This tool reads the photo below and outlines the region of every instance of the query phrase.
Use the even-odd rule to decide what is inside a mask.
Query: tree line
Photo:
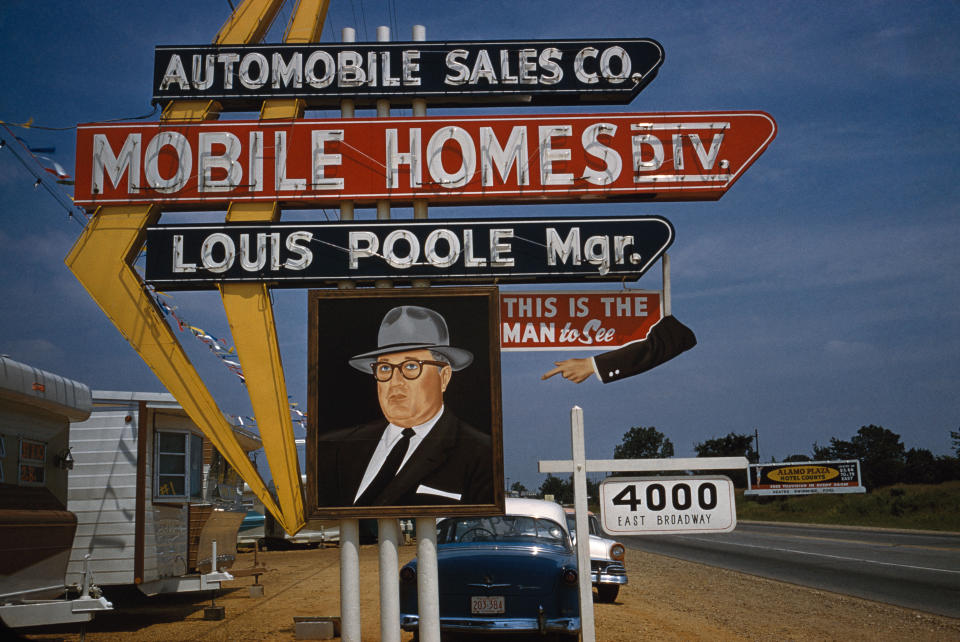
[[[814,443],[810,454],[793,454],[785,458],[783,462],[793,462],[856,459],[860,461],[862,482],[869,489],[900,483],[914,483],[933,484],[960,479],[960,431],[950,431],[954,454],[935,456],[930,450],[922,448],[906,449],[899,435],[883,427],[872,425],[863,426],[848,440],[831,438],[828,445],[822,446]],[[621,443],[614,447],[613,458],[620,459],[670,458],[674,456],[674,447],[670,439],[654,427],[630,427],[623,437]],[[697,457],[745,456],[751,463],[760,463],[753,435],[730,432],[725,436],[708,439],[693,446]],[[572,479],[549,475],[539,489],[541,494],[551,494],[562,503],[573,503]],[[746,471],[698,471],[698,474],[726,474],[739,487],[746,487]],[[588,495],[595,498],[597,482],[588,480]]]

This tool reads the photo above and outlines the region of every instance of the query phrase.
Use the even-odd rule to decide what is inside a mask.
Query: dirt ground
[[[631,583],[622,588],[616,603],[595,605],[597,639],[606,642],[631,642],[643,640],[960,640],[960,619],[948,618],[630,550],[625,559]],[[127,640],[145,641],[295,640],[293,616],[339,616],[339,548],[259,552],[257,562],[268,570],[261,577],[265,595],[260,598],[249,597],[253,577],[241,577],[229,583],[214,597],[216,605],[225,607],[225,620],[204,620],[204,608],[211,605],[211,595],[140,597],[138,593],[106,591],[106,596],[115,602],[116,612],[99,615],[85,627],[85,639],[92,642]],[[362,592],[363,640],[379,640],[377,547],[361,546],[361,582],[370,589]],[[32,629],[23,640],[82,640],[80,625]],[[242,553],[232,570],[253,567],[254,553]],[[415,545],[400,547],[401,564],[415,556]]]

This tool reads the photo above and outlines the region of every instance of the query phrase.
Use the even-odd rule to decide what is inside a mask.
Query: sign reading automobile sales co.
[[[639,278],[673,242],[673,227],[665,218],[651,217],[537,219],[361,221],[331,223],[224,224],[163,225],[147,228],[145,282],[166,289],[202,289],[233,281],[269,281],[280,287],[304,287],[342,279],[442,279],[445,283],[498,281],[526,283],[577,279],[618,280]]]
[[[424,198],[437,205],[616,200],[707,200],[720,198],[773,140],[777,128],[772,118],[762,112],[688,113],[441,117],[276,121],[212,121],[196,123],[94,124],[78,126],[75,203],[90,210],[100,205],[155,203],[170,209],[222,208],[229,202],[276,202],[304,207],[330,205],[349,199],[362,206],[384,199],[401,204]]]
[[[155,49],[153,102],[181,99],[216,100],[231,107],[256,106],[265,98],[302,98],[310,106],[331,105],[346,97],[363,103],[387,96],[395,103],[424,97],[434,106],[470,103],[474,105],[628,103],[653,79],[663,61],[663,49],[658,42],[649,39],[597,40],[363,43],[329,44],[281,44],[242,46],[160,46]]]

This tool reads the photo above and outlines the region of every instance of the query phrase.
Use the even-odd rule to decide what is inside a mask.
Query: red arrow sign
[[[542,350],[611,350],[646,338],[650,330],[661,318],[661,295],[659,291],[637,290],[603,291],[558,291],[552,290],[534,292],[500,291],[500,327],[501,351]]]
[[[385,199],[403,204],[422,198],[440,205],[601,200],[711,200],[720,198],[771,142],[777,132],[774,120],[764,112],[698,112],[669,114],[594,114],[311,120],[276,123],[257,121],[213,121],[200,123],[94,124],[78,126],[76,203],[83,206],[162,202],[167,209],[222,208],[230,201],[282,201],[301,207],[327,206],[346,199],[362,205]]]

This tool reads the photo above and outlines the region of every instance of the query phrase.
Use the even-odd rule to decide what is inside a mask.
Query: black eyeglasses
[[[434,365],[440,368],[450,365],[444,362],[428,360],[424,360],[406,359],[400,363],[396,364],[385,361],[378,361],[371,364],[372,371],[377,380],[381,382],[386,382],[392,379],[394,369],[398,369],[406,380],[416,380],[421,374],[423,369],[422,365]]]

